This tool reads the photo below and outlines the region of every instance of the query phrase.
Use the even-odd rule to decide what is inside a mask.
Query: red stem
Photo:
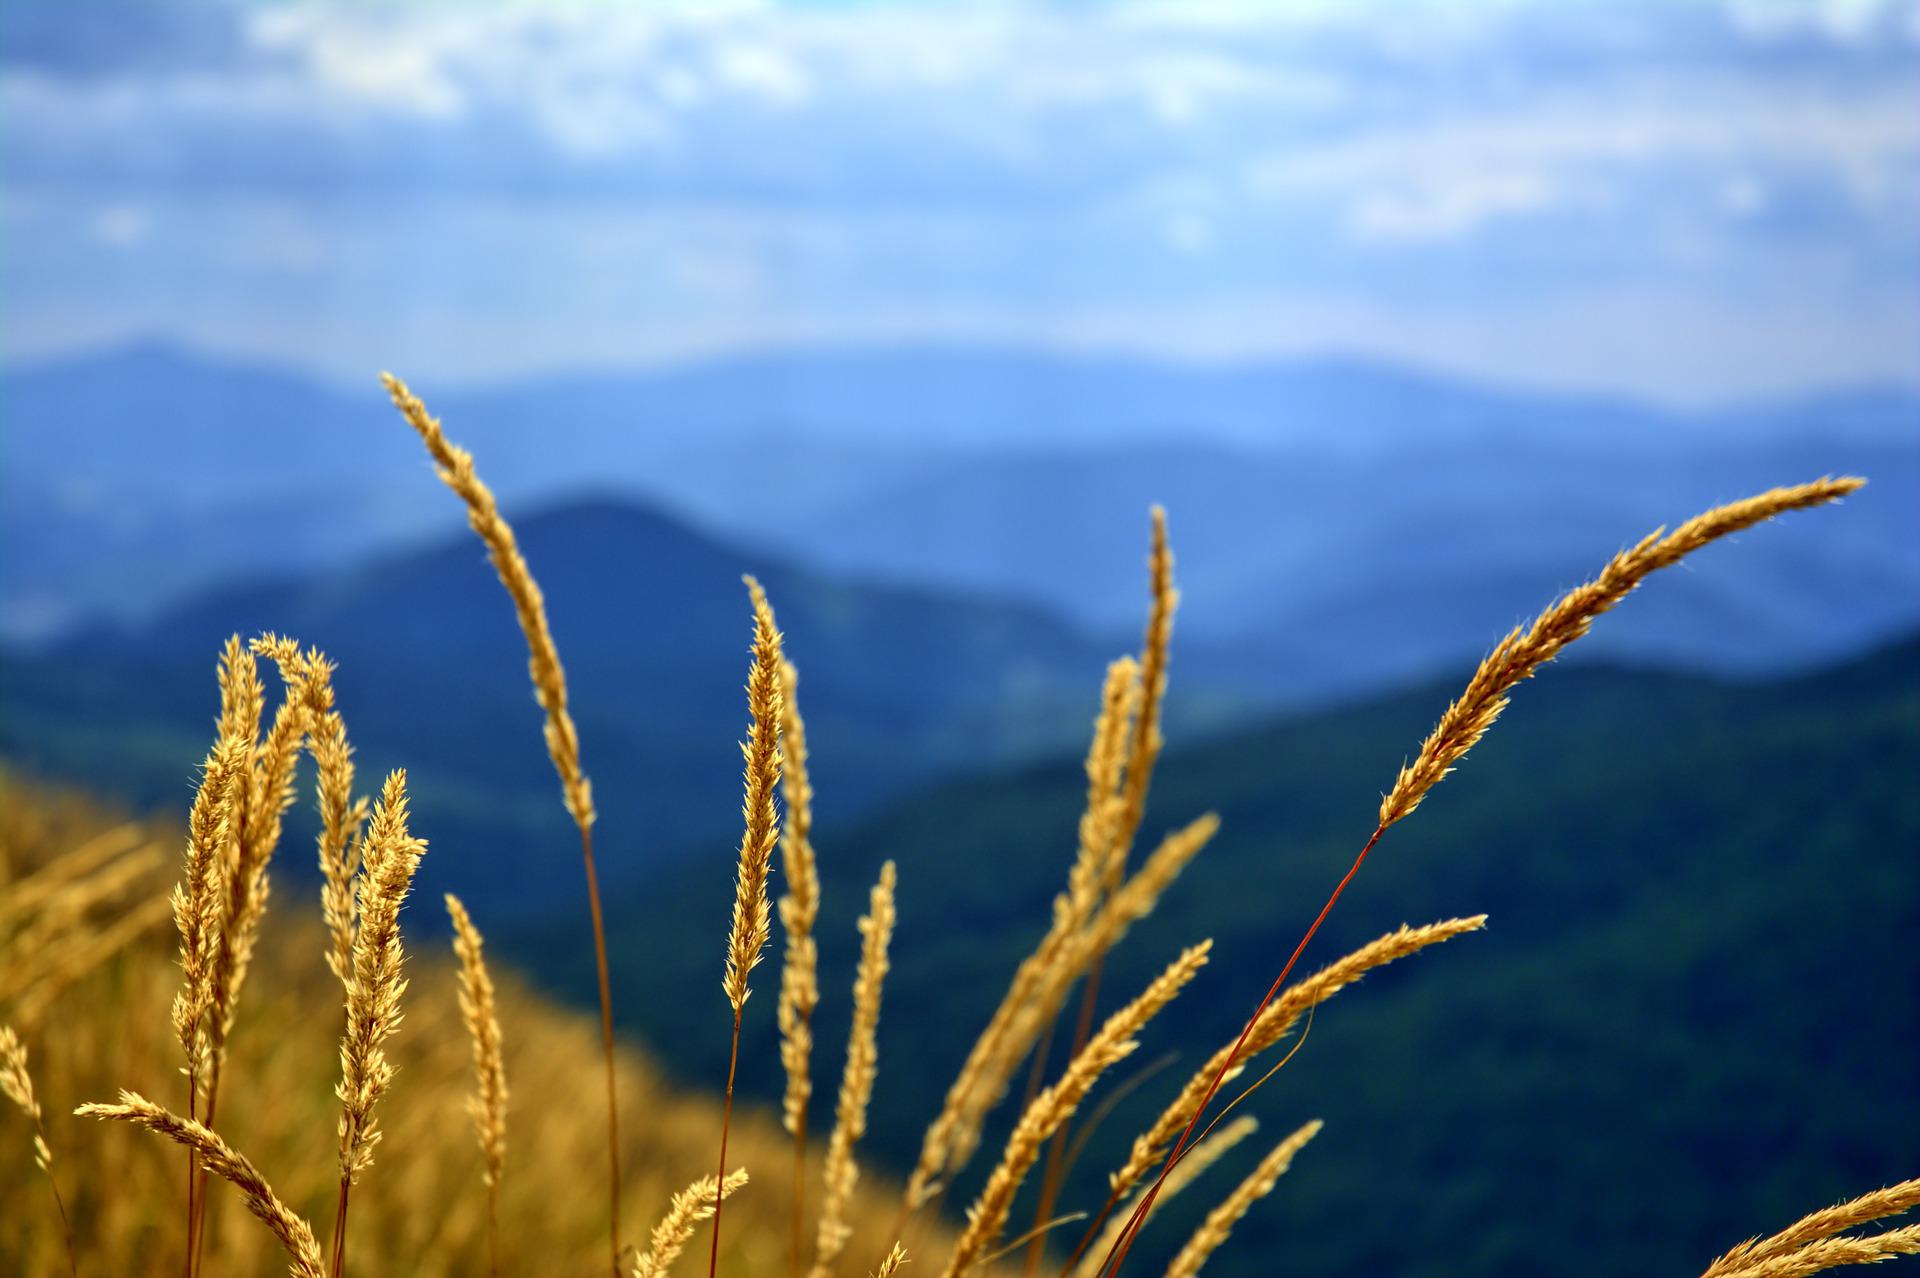
[[[735,1008],[734,1013],[730,1061],[726,1087],[720,1145],[720,1159],[714,1208],[709,1278],[715,1278],[720,1238],[721,1210],[725,1195],[726,1165],[726,1154],[741,1026],[741,1009]]]
[[[1197,1125],[1231,1069],[1262,1014],[1278,995],[1302,954],[1385,831],[1385,825],[1376,828],[1303,936],[1278,976],[1247,1022],[1233,1048],[1224,1061],[1148,1192],[1133,1211],[1124,1230],[1102,1265],[1101,1272],[1107,1278],[1116,1278],[1146,1215],[1151,1209],[1167,1177],[1187,1146]]]

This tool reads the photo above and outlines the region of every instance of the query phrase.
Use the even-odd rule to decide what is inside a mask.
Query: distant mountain
[[[1278,1135],[1317,1115],[1328,1128],[1215,1260],[1226,1278],[1268,1274],[1277,1254],[1300,1274],[1504,1278],[1538,1275],[1544,1245],[1568,1278],[1678,1271],[1815,1205],[1912,1174],[1920,1132],[1913,1073],[1920,1056],[1920,786],[1920,638],[1869,658],[1790,681],[1745,684],[1608,668],[1552,669],[1528,686],[1470,760],[1382,843],[1306,958],[1310,969],[1399,924],[1488,911],[1490,928],[1375,975],[1319,1012],[1301,1054],[1250,1103],[1264,1134],[1159,1218],[1137,1258],[1147,1274]],[[1061,1211],[1097,1204],[1103,1175],[1201,1057],[1235,1031],[1370,828],[1379,793],[1465,676],[1195,745],[1175,736],[1154,783],[1146,839],[1212,809],[1223,830],[1107,965],[1102,1011],[1130,998],[1185,942],[1214,937],[1214,963],[1146,1034],[1137,1062],[1177,1048],[1180,1058],[1107,1118],[1081,1160]],[[838,1077],[855,949],[854,919],[882,858],[898,860],[900,921],[882,1016],[878,1083],[865,1147],[879,1163],[904,1171],[943,1088],[1038,932],[1067,871],[1084,780],[1068,760],[955,781],[906,798],[863,821],[828,812],[815,838],[824,882],[815,1082]],[[616,1002],[624,1019],[691,1083],[710,1087],[725,1071],[725,1008],[715,994],[709,1034],[688,1033],[686,992],[710,988],[731,892],[732,849],[719,846],[638,895],[613,902]],[[577,901],[549,927],[500,938],[501,948],[586,1004],[593,996]],[[773,1009],[754,1000],[741,1053],[743,1094],[773,1104],[781,1088]],[[1008,1120],[944,1201],[956,1210],[971,1197]]]
[[[706,840],[733,841],[751,617],[741,572],[759,573],[777,607],[837,807],[855,809],[940,774],[1053,751],[1077,737],[1093,706],[1107,651],[1041,610],[979,597],[860,584],[814,574],[783,559],[710,539],[673,520],[622,501],[575,502],[523,518],[518,532],[545,591],[606,829],[604,858],[614,879],[637,877]],[[144,801],[171,803],[201,757],[216,698],[211,671],[225,635],[276,630],[324,648],[338,663],[339,701],[367,772],[404,763],[414,772],[418,810],[463,860],[486,864],[493,897],[528,907],[572,889],[564,823],[525,675],[525,651],[508,603],[476,541],[466,532],[342,571],[256,581],[198,596],[141,625],[95,629],[50,651],[0,659],[0,750],[25,766],[74,776]]]
[[[1669,592],[1610,630],[1595,652],[1714,670],[1779,671],[1855,653],[1920,621],[1920,395],[1870,388],[1685,415],[1609,398],[1503,392],[1388,366],[1337,360],[1204,367],[990,349],[902,347],[748,357],[640,374],[581,376],[428,397],[511,502],[552,501],[585,488],[627,493],[725,539],[841,575],[1028,600],[1123,643],[1137,624],[1145,507],[1170,507],[1187,606],[1180,623],[1190,658],[1288,672],[1284,696],[1304,702],[1423,674],[1473,655],[1499,627],[1528,613],[1628,540],[1721,499],[1818,474],[1855,469],[1875,482],[1846,506],[1717,551],[1712,586]],[[100,611],[142,617],[182,592],[247,574],[333,566],[459,523],[374,383],[337,391],[284,375],[140,348],[1,374],[0,631],[30,638]]]

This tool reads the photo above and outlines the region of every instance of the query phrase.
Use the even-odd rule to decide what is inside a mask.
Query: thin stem
[[[601,1017],[606,1089],[610,1220],[610,1265],[613,1278],[620,1278],[620,1177],[614,1034],[609,973],[602,908],[589,824],[583,821],[579,824],[596,959]]]
[[[329,1265],[329,1278],[342,1278],[344,1271],[344,1253],[351,1178],[343,1174],[339,1184],[336,1213]]]
[[[790,1278],[800,1278],[803,1243],[803,1214],[806,1178],[807,1129],[808,1107],[803,1101],[796,1116],[795,1135],[790,1250]]]
[[[730,1061],[726,1085],[720,1146],[719,1173],[716,1184],[712,1232],[709,1278],[715,1278],[720,1238],[721,1209],[725,1198],[726,1155],[741,1027],[741,1009],[736,1007],[734,1011]]]
[[[1046,1156],[1043,1178],[1034,1218],[1035,1223],[1025,1262],[1024,1278],[1034,1278],[1044,1256],[1048,1231],[1041,1226],[1052,1219],[1064,1177],[1064,1157],[1069,1134],[1067,1124],[1063,1123],[1051,1139]],[[1068,1054],[1069,1061],[1078,1056],[1089,1038],[1103,972],[1105,954],[1104,950],[1095,955],[1085,981],[1072,1044]]]
[[[499,1269],[498,1258],[498,1184],[490,1183],[488,1187],[488,1208],[487,1229],[490,1278],[498,1278]]]
[[[1228,1054],[1150,1188],[1133,1211],[1126,1227],[1103,1263],[1100,1272],[1108,1278],[1117,1278],[1131,1246],[1166,1179],[1188,1144],[1199,1121],[1232,1068],[1260,1016],[1278,995],[1295,965],[1371,851],[1385,832],[1386,825],[1378,825],[1375,829],[1302,938],[1278,976],[1247,1022],[1233,1049]]]
[[[196,1252],[196,1193],[199,1179],[197,1151],[189,1146],[187,1170],[187,1193],[184,1250],[182,1265],[184,1278],[193,1278]],[[196,1072],[190,1071],[188,1075],[189,1095],[188,1113],[189,1121],[197,1121],[199,1088]]]
[[[70,1220],[53,1169],[50,1158],[43,1165],[62,1226],[64,1242],[72,1278],[78,1278],[78,1269]],[[36,1133],[42,1150],[48,1148],[43,1124],[39,1115],[37,1111],[33,1115]]]
[[[206,1219],[209,1209],[209,1197],[206,1192],[207,1171],[200,1167],[194,1174],[194,1184],[190,1193],[190,1246],[188,1264],[188,1278],[196,1278],[202,1269],[207,1230]],[[221,1078],[221,1057],[216,1053],[210,1063],[204,1126],[215,1129]]]

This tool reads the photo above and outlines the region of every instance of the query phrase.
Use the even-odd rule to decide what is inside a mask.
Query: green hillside
[[[1838,1197],[1920,1170],[1920,642],[1860,662],[1793,682],[1747,685],[1597,668],[1552,669],[1529,687],[1465,767],[1384,842],[1307,957],[1321,963],[1397,924],[1486,910],[1491,928],[1378,975],[1321,1011],[1305,1050],[1257,1102],[1271,1140],[1313,1115],[1329,1126],[1215,1264],[1220,1275],[1599,1275],[1692,1273],[1730,1243]],[[1148,838],[1211,808],[1224,831],[1111,963],[1106,1006],[1127,998],[1188,939],[1213,935],[1217,960],[1149,1036],[1140,1060],[1178,1046],[1182,1060],[1125,1104],[1089,1148],[1064,1207],[1094,1205],[1117,1148],[1157,1109],[1197,1059],[1236,1029],[1370,828],[1377,796],[1454,690],[1446,684],[1167,753],[1154,791]],[[835,822],[832,791],[821,793],[823,1007],[816,1079],[837,1077],[858,908],[881,858],[900,862],[900,920],[869,1143],[896,1166],[910,1159],[933,1103],[1039,928],[1070,857],[1082,781],[1070,762],[942,785],[855,827]],[[720,1078],[728,1028],[718,988],[733,848],[717,844],[703,863],[612,909],[621,1017],[691,1079]],[[514,942],[522,962],[581,992],[576,919]],[[771,993],[749,1005],[744,1086],[765,1098],[778,1088]],[[1250,1147],[1157,1223],[1149,1242],[1174,1245],[1256,1154]],[[711,1034],[690,1033],[689,1002],[711,995]]]

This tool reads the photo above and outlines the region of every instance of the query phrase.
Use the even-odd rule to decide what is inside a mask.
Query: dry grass
[[[155,867],[120,899],[85,916],[96,935],[131,919],[133,936],[69,977],[42,1021],[20,1022],[17,1002],[0,1003],[0,1019],[13,1019],[29,1048],[83,1277],[179,1272],[184,1158],[172,1144],[69,1113],[82,1102],[108,1100],[125,1086],[178,1109],[186,1099],[167,1011],[181,979],[166,923],[167,867]],[[346,1267],[369,1278],[464,1278],[487,1269],[485,1156],[462,1127],[474,1083],[467,1019],[459,1006],[460,974],[450,953],[411,955],[405,1025],[386,1045],[395,1089],[377,1162],[355,1189]],[[337,1192],[340,985],[321,960],[326,933],[316,911],[288,907],[262,931],[251,997],[231,1039],[220,1137],[257,1167],[289,1209],[309,1221],[329,1220]],[[601,1068],[597,1018],[558,1007],[507,972],[494,972],[504,1071],[527,1102],[506,1116],[510,1164],[499,1185],[500,1273],[518,1275],[583,1274],[605,1263],[606,1204],[581,1183],[604,1143],[603,1117],[582,1100],[598,1094]],[[176,849],[185,839],[163,821],[131,821],[84,795],[32,786],[0,773],[0,876],[0,900],[10,909],[59,894],[17,891],[58,877],[83,884],[86,872],[68,869],[69,853],[102,871],[155,846]],[[709,1095],[677,1089],[640,1053],[623,1049],[617,1058],[621,1091],[648,1120],[623,1134],[624,1214],[649,1223],[711,1163],[720,1107]],[[0,1115],[0,1194],[8,1226],[0,1229],[0,1273],[35,1278],[69,1273],[57,1213],[32,1155],[31,1119],[7,1107]],[[770,1277],[784,1271],[788,1197],[777,1185],[756,1183],[728,1203],[727,1273]],[[203,1269],[224,1278],[285,1273],[286,1251],[276,1237],[235,1210],[233,1193],[215,1180],[210,1196]],[[900,1187],[867,1173],[849,1199],[851,1267],[876,1265],[896,1239],[889,1227]],[[791,1159],[791,1142],[774,1115],[752,1108],[736,1115],[731,1143],[738,1165],[772,1167]],[[40,956],[7,952],[0,975],[36,991]],[[937,1226],[919,1231],[928,1249],[945,1248],[949,1236]]]
[[[558,656],[532,572],[473,464],[402,384],[387,378],[390,393],[464,503],[518,612],[554,765],[582,843],[601,981],[601,1069],[594,1068],[591,1026],[486,972],[474,920],[449,896],[460,967],[429,958],[404,971],[401,912],[425,844],[409,830],[404,774],[392,774],[372,808],[353,798],[351,753],[325,658],[274,636],[228,645],[219,664],[220,726],[188,818],[183,878],[173,894],[179,974],[153,931],[159,863],[143,830],[10,785],[0,833],[2,989],[66,1102],[118,1090],[119,1102],[80,1104],[76,1114],[117,1122],[66,1125],[57,1140],[75,1168],[115,1167],[115,1176],[82,1175],[69,1207],[81,1271],[131,1272],[205,1263],[221,1274],[468,1273],[571,1273],[621,1260],[623,1206],[661,1221],[628,1268],[641,1278],[663,1275],[711,1217],[710,1273],[798,1273],[808,1184],[811,1017],[820,995],[812,929],[819,905],[803,725],[769,601],[749,577],[754,633],[739,870],[723,983],[735,1035],[723,1106],[667,1091],[638,1059],[616,1052],[590,832],[594,814]],[[905,1262],[901,1229],[969,1160],[1021,1062],[1031,1062],[1031,1091],[957,1238],[922,1220],[915,1247],[942,1256],[940,1278],[986,1269],[1027,1237],[998,1250],[1017,1196],[1052,1144],[1037,1191],[1036,1235],[1049,1228],[1065,1133],[1091,1091],[1207,960],[1208,944],[1191,946],[1135,999],[1092,1030],[1102,961],[1212,838],[1218,821],[1206,815],[1169,835],[1136,871],[1128,867],[1158,757],[1176,594],[1164,515],[1155,510],[1143,651],[1110,667],[1087,756],[1087,805],[1050,928],[1015,975],[934,1117],[890,1225],[853,1163],[878,1060],[874,1034],[893,927],[892,864],[871,895],[853,993],[853,1028],[816,1227],[815,1278],[851,1265],[893,1275]],[[1116,1274],[1156,1205],[1253,1128],[1245,1115],[1212,1139],[1199,1125],[1223,1083],[1284,1038],[1310,1010],[1372,969],[1482,926],[1481,917],[1397,930],[1292,985],[1294,965],[1385,829],[1411,813],[1497,719],[1511,691],[1653,573],[1729,532],[1854,491],[1849,478],[1772,491],[1647,537],[1496,647],[1382,800],[1377,827],[1238,1037],[1217,1051],[1138,1138],[1063,1273]],[[1819,1213],[1721,1256],[1706,1278],[1778,1278],[1920,1250],[1920,1226],[1861,1236],[1846,1231],[1916,1205],[1920,1183],[1909,1182]],[[771,936],[768,885],[783,793],[788,811],[785,967],[779,1009],[788,1141],[771,1117],[745,1111],[735,1133],[732,1084],[751,975]],[[323,909],[262,931],[268,874],[303,747],[316,759]],[[1166,1272],[1193,1278],[1319,1127],[1309,1122],[1282,1142],[1209,1215]],[[527,1095],[566,1099],[605,1084],[604,1129],[569,1104],[549,1105],[513,1138],[517,1172],[506,1177],[508,1071]],[[4,1090],[33,1121],[36,1160],[50,1177],[50,1147],[22,1042],[9,1031],[0,1045]],[[328,1122],[325,1086],[330,978],[345,984],[337,1118]],[[0,1264],[42,1273],[64,1260],[62,1247],[37,1230],[17,1244],[0,1236]],[[573,1191],[584,1154],[605,1135],[611,1198],[602,1212]],[[1082,1011],[1056,1082],[1041,1088],[1056,1018],[1077,984]],[[190,1151],[184,1215],[176,1162],[115,1137],[122,1123],[143,1127]],[[265,1230],[222,1221],[194,1166],[230,1182]],[[797,1158],[790,1192],[748,1193],[746,1168]],[[277,665],[286,694],[266,730],[257,654]],[[238,1017],[238,993],[257,955],[274,996]],[[184,1071],[185,1117],[128,1089],[170,1091]],[[641,1099],[639,1132],[618,1125],[618,1091]],[[448,1138],[459,1107],[475,1118],[478,1148]],[[310,1224],[331,1200],[335,1218],[325,1258]],[[377,1104],[404,1074],[410,1096],[380,1121]],[[160,1030],[169,994],[180,1072]],[[687,1182],[688,1166],[710,1162],[718,1134],[719,1172]],[[742,1198],[723,1241],[722,1205]],[[223,1073],[233,1103],[215,1111]],[[49,1016],[55,993],[74,1010]]]

